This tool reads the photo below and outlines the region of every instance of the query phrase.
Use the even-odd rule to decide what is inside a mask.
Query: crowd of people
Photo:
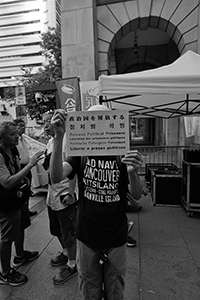
[[[27,155],[27,160],[20,161],[19,134],[19,121],[0,123],[0,146],[2,150],[0,154],[0,189],[10,191],[17,185],[17,194],[24,178],[28,175],[32,167],[36,165],[44,154],[43,166],[48,172],[49,178],[47,198],[46,199],[50,233],[57,238],[63,251],[50,260],[52,266],[63,266],[53,278],[53,282],[57,285],[62,284],[77,274],[80,289],[84,299],[103,299],[116,300],[124,299],[124,293],[126,269],[126,246],[136,246],[136,241],[129,235],[134,222],[128,221],[126,212],[127,206],[127,192],[137,200],[141,198],[143,189],[137,171],[141,167],[142,161],[140,153],[136,150],[128,152],[118,163],[119,158],[115,156],[72,157],[66,155],[66,137],[65,126],[66,112],[59,108],[53,113],[46,114],[44,118],[44,131],[50,138],[45,153],[40,151],[31,158]],[[2,267],[0,273],[0,284],[8,284],[12,286],[17,286],[27,282],[27,277],[16,270],[18,267],[26,262],[36,259],[40,254],[36,251],[28,251],[23,249],[24,231],[30,224],[30,215],[28,201],[30,194],[31,179],[29,176],[29,193],[20,207],[14,207],[8,212],[4,210],[0,203],[0,229],[1,233],[0,248],[0,259]],[[108,109],[104,106],[97,105],[90,108],[92,112]],[[11,267],[11,255],[12,241],[15,245],[16,253]],[[101,181],[100,176],[92,177],[93,173],[102,174],[106,188],[101,188]],[[2,152],[4,151],[9,158],[9,167]],[[108,165],[112,167],[108,176]],[[24,210],[27,218],[23,217]],[[106,201],[108,194],[110,200]]]

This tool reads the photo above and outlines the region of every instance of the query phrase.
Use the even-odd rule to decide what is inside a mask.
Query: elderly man
[[[24,121],[22,118],[18,118],[14,120],[14,122],[16,125],[18,132],[19,137],[19,141],[17,147],[18,150],[20,155],[20,160],[21,168],[23,168],[28,164],[29,160],[30,160],[28,147],[23,135],[24,135],[26,126]],[[27,177],[30,181],[30,184],[32,179],[32,174],[30,170],[27,175]],[[33,216],[37,214],[37,211],[33,211],[29,210],[30,217],[31,216]],[[30,187],[30,191],[29,195],[33,194]],[[29,204],[29,196],[27,197],[27,201]]]

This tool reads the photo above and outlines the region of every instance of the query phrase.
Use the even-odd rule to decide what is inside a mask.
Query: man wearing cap
[[[19,141],[17,147],[18,150],[20,155],[20,162],[21,168],[23,168],[29,163],[30,159],[29,152],[26,140],[25,141],[23,134],[24,136],[26,126],[24,121],[22,118],[18,118],[14,120],[14,122],[17,128],[19,137]],[[26,176],[30,181],[31,184],[32,178],[32,174],[30,170]],[[37,211],[31,211],[29,208],[29,212],[30,216],[33,216],[37,214]],[[32,192],[30,188],[30,197],[32,194]],[[29,197],[27,200],[28,204],[29,202]]]

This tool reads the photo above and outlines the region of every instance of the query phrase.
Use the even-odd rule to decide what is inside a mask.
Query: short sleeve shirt
[[[61,210],[67,207],[67,205],[61,203],[60,198],[61,195],[66,195],[69,190],[69,180],[66,176],[66,178],[59,182],[54,184],[52,183],[48,185],[48,191],[46,201],[47,205],[51,207],[51,209],[57,211],[57,210]],[[48,155],[52,153],[54,140],[55,139],[51,138],[48,143],[46,147],[47,153]],[[65,155],[64,148],[65,142],[63,142],[63,159]]]
[[[5,163],[5,160],[2,154],[0,154],[0,183],[3,187],[5,184],[5,182],[7,179],[11,174]],[[10,158],[9,163],[9,167],[12,171],[12,174],[15,174],[17,172],[16,169],[16,164],[18,167],[18,169],[20,169],[20,165],[19,158],[16,156],[15,158],[12,157]],[[16,161],[17,162],[14,162],[14,158]]]
[[[78,173],[79,185],[79,207],[77,221],[77,231],[76,229],[77,238],[90,247],[95,248],[102,248],[102,249],[121,246],[126,242],[127,231],[126,200],[123,194],[120,190],[122,187],[120,183],[121,181],[122,171],[119,167],[116,158],[112,156],[100,156],[98,157],[87,157],[87,158],[83,167],[82,165],[83,171],[80,170],[81,160],[80,158],[70,157],[66,158],[67,162],[71,164],[74,173]],[[127,172],[124,172],[123,181],[128,184],[128,179]],[[122,169],[126,166],[122,163]]]

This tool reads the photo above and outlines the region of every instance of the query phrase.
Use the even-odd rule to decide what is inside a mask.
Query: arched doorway
[[[114,52],[114,56],[116,64],[116,74],[121,74],[125,73],[142,71],[162,66],[171,63],[179,57],[179,52],[177,47],[175,43],[166,33],[156,29],[149,28],[144,31],[138,29],[133,32],[131,32],[121,39],[119,43],[116,46]]]
[[[115,62],[116,67],[115,72],[116,74],[120,74],[143,71],[159,67],[171,63],[176,60],[179,56],[178,48],[172,38],[171,38],[164,32],[156,28],[148,28],[145,30],[140,30],[138,27],[136,30],[132,31],[125,36],[116,44],[115,48],[112,52],[112,56],[111,63]],[[130,116],[130,138],[131,146],[138,145],[162,145],[166,144],[166,136],[167,132],[164,134],[164,129],[169,127],[171,123],[177,123],[178,119],[169,122],[165,120],[156,118],[137,118]],[[177,134],[174,139],[178,140]]]
[[[182,26],[186,20],[197,24],[198,6],[200,5],[195,0],[194,6],[190,5],[190,9],[185,8],[185,16],[180,10],[179,19],[181,26],[177,26],[177,24],[172,22],[172,17],[168,19],[161,16],[164,9],[164,5],[160,11],[161,15],[159,17],[150,15],[141,17],[141,11],[139,7],[142,1],[131,3],[126,2],[118,4],[118,9],[111,5],[98,8],[101,12],[99,11],[98,19],[99,37],[99,73],[110,74],[121,74],[131,72],[136,72],[159,67],[173,62],[183,53],[188,50],[188,45],[190,45],[192,50],[196,50],[197,44],[197,28],[193,27],[186,30],[186,26]],[[157,119],[140,119],[130,120],[130,128],[139,130],[130,136],[132,143],[159,145],[167,143],[172,144],[178,143],[179,137],[179,118],[168,121],[156,118]],[[135,13],[135,18],[131,19],[127,9],[135,5],[135,11],[132,10],[132,17]],[[159,14],[159,10],[154,1],[152,11],[156,9]],[[142,127],[143,132],[142,136],[138,136]],[[134,135],[139,138],[132,140]],[[168,132],[172,133],[169,139]],[[177,130],[170,130],[170,128],[176,128]],[[191,19],[195,17],[195,21]],[[190,39],[188,33],[188,32],[190,32]],[[150,13],[147,10],[147,15]],[[182,33],[179,28],[182,28]],[[106,20],[106,13],[108,18]],[[121,26],[118,24],[124,24]]]

